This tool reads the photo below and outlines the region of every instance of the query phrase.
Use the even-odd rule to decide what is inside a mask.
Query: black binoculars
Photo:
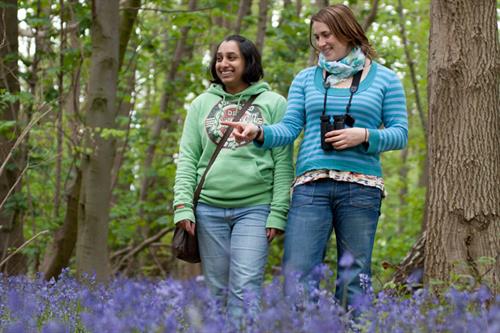
[[[321,146],[324,151],[333,151],[334,148],[331,143],[325,142],[325,134],[330,131],[344,129],[346,124],[351,127],[354,123],[354,118],[347,114],[348,115],[333,115],[333,125],[330,120],[331,116],[327,115],[320,115],[321,124],[320,122],[321,128],[320,126],[321,132]]]

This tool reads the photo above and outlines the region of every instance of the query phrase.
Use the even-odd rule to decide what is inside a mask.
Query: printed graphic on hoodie
[[[223,121],[232,121],[237,114],[240,108],[243,106],[244,102],[238,106],[234,101],[229,101],[221,100],[209,113],[205,121],[205,128],[209,138],[215,144],[217,144],[224,134],[228,127],[220,124]],[[261,111],[259,107],[252,104],[246,111],[240,120],[241,122],[250,123],[261,125],[263,124],[263,119]],[[236,142],[233,135],[231,135],[226,142],[223,147],[233,149],[247,144],[250,142]]]

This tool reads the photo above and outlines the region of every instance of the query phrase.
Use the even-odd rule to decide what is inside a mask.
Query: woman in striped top
[[[319,53],[318,65],[303,70],[295,77],[289,90],[287,111],[281,123],[262,127],[241,123],[225,123],[235,128],[234,135],[237,140],[254,140],[257,145],[267,149],[291,143],[305,130],[296,164],[296,175],[285,234],[285,249],[283,263],[285,273],[298,273],[302,281],[308,282],[315,277],[314,268],[322,264],[332,231],[335,231],[338,259],[336,296],[343,306],[355,304],[355,298],[362,293],[360,277],[371,277],[371,257],[384,187],[379,156],[381,152],[404,148],[407,143],[407,119],[405,95],[401,82],[394,72],[375,61],[376,54],[360,25],[349,8],[340,4],[323,8],[310,19],[310,43]],[[335,124],[328,126],[325,120],[335,118]]]

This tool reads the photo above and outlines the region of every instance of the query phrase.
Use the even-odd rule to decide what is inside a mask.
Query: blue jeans
[[[230,318],[241,318],[245,307],[252,314],[258,313],[260,308],[260,297],[264,274],[264,269],[267,262],[268,250],[268,243],[266,235],[266,224],[270,209],[269,205],[261,205],[243,208],[219,208],[199,203],[196,210],[196,225],[203,273],[207,284],[213,293],[223,304],[227,303],[227,311]]]
[[[311,283],[316,287],[319,282],[315,274],[311,274],[314,268],[321,264],[325,257],[328,243],[334,229],[337,243],[337,276],[336,297],[343,306],[352,305],[355,298],[363,293],[360,283],[360,273],[371,277],[371,259],[376,229],[380,212],[382,193],[379,189],[354,183],[336,181],[329,179],[323,179],[297,186],[294,190],[285,234],[283,266],[286,274],[298,274],[301,281]],[[339,265],[340,260],[348,253],[355,259],[348,264]],[[290,295],[290,288],[296,288],[288,283],[285,290]]]

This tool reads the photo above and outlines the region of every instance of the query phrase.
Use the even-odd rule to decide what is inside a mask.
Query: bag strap
[[[348,103],[346,107],[346,114],[348,114],[350,110],[352,100],[353,96],[357,91],[360,83],[363,70],[361,70],[357,72],[353,77],[350,89],[350,97]]]
[[[222,149],[223,146],[233,131],[233,127],[228,127],[225,132],[223,136],[218,143],[216,148],[200,180],[194,193],[193,200],[193,208],[195,208],[198,202],[206,176],[208,172],[215,160],[218,155]],[[232,121],[234,122],[238,122],[252,104],[259,94],[251,96],[242,107]]]

